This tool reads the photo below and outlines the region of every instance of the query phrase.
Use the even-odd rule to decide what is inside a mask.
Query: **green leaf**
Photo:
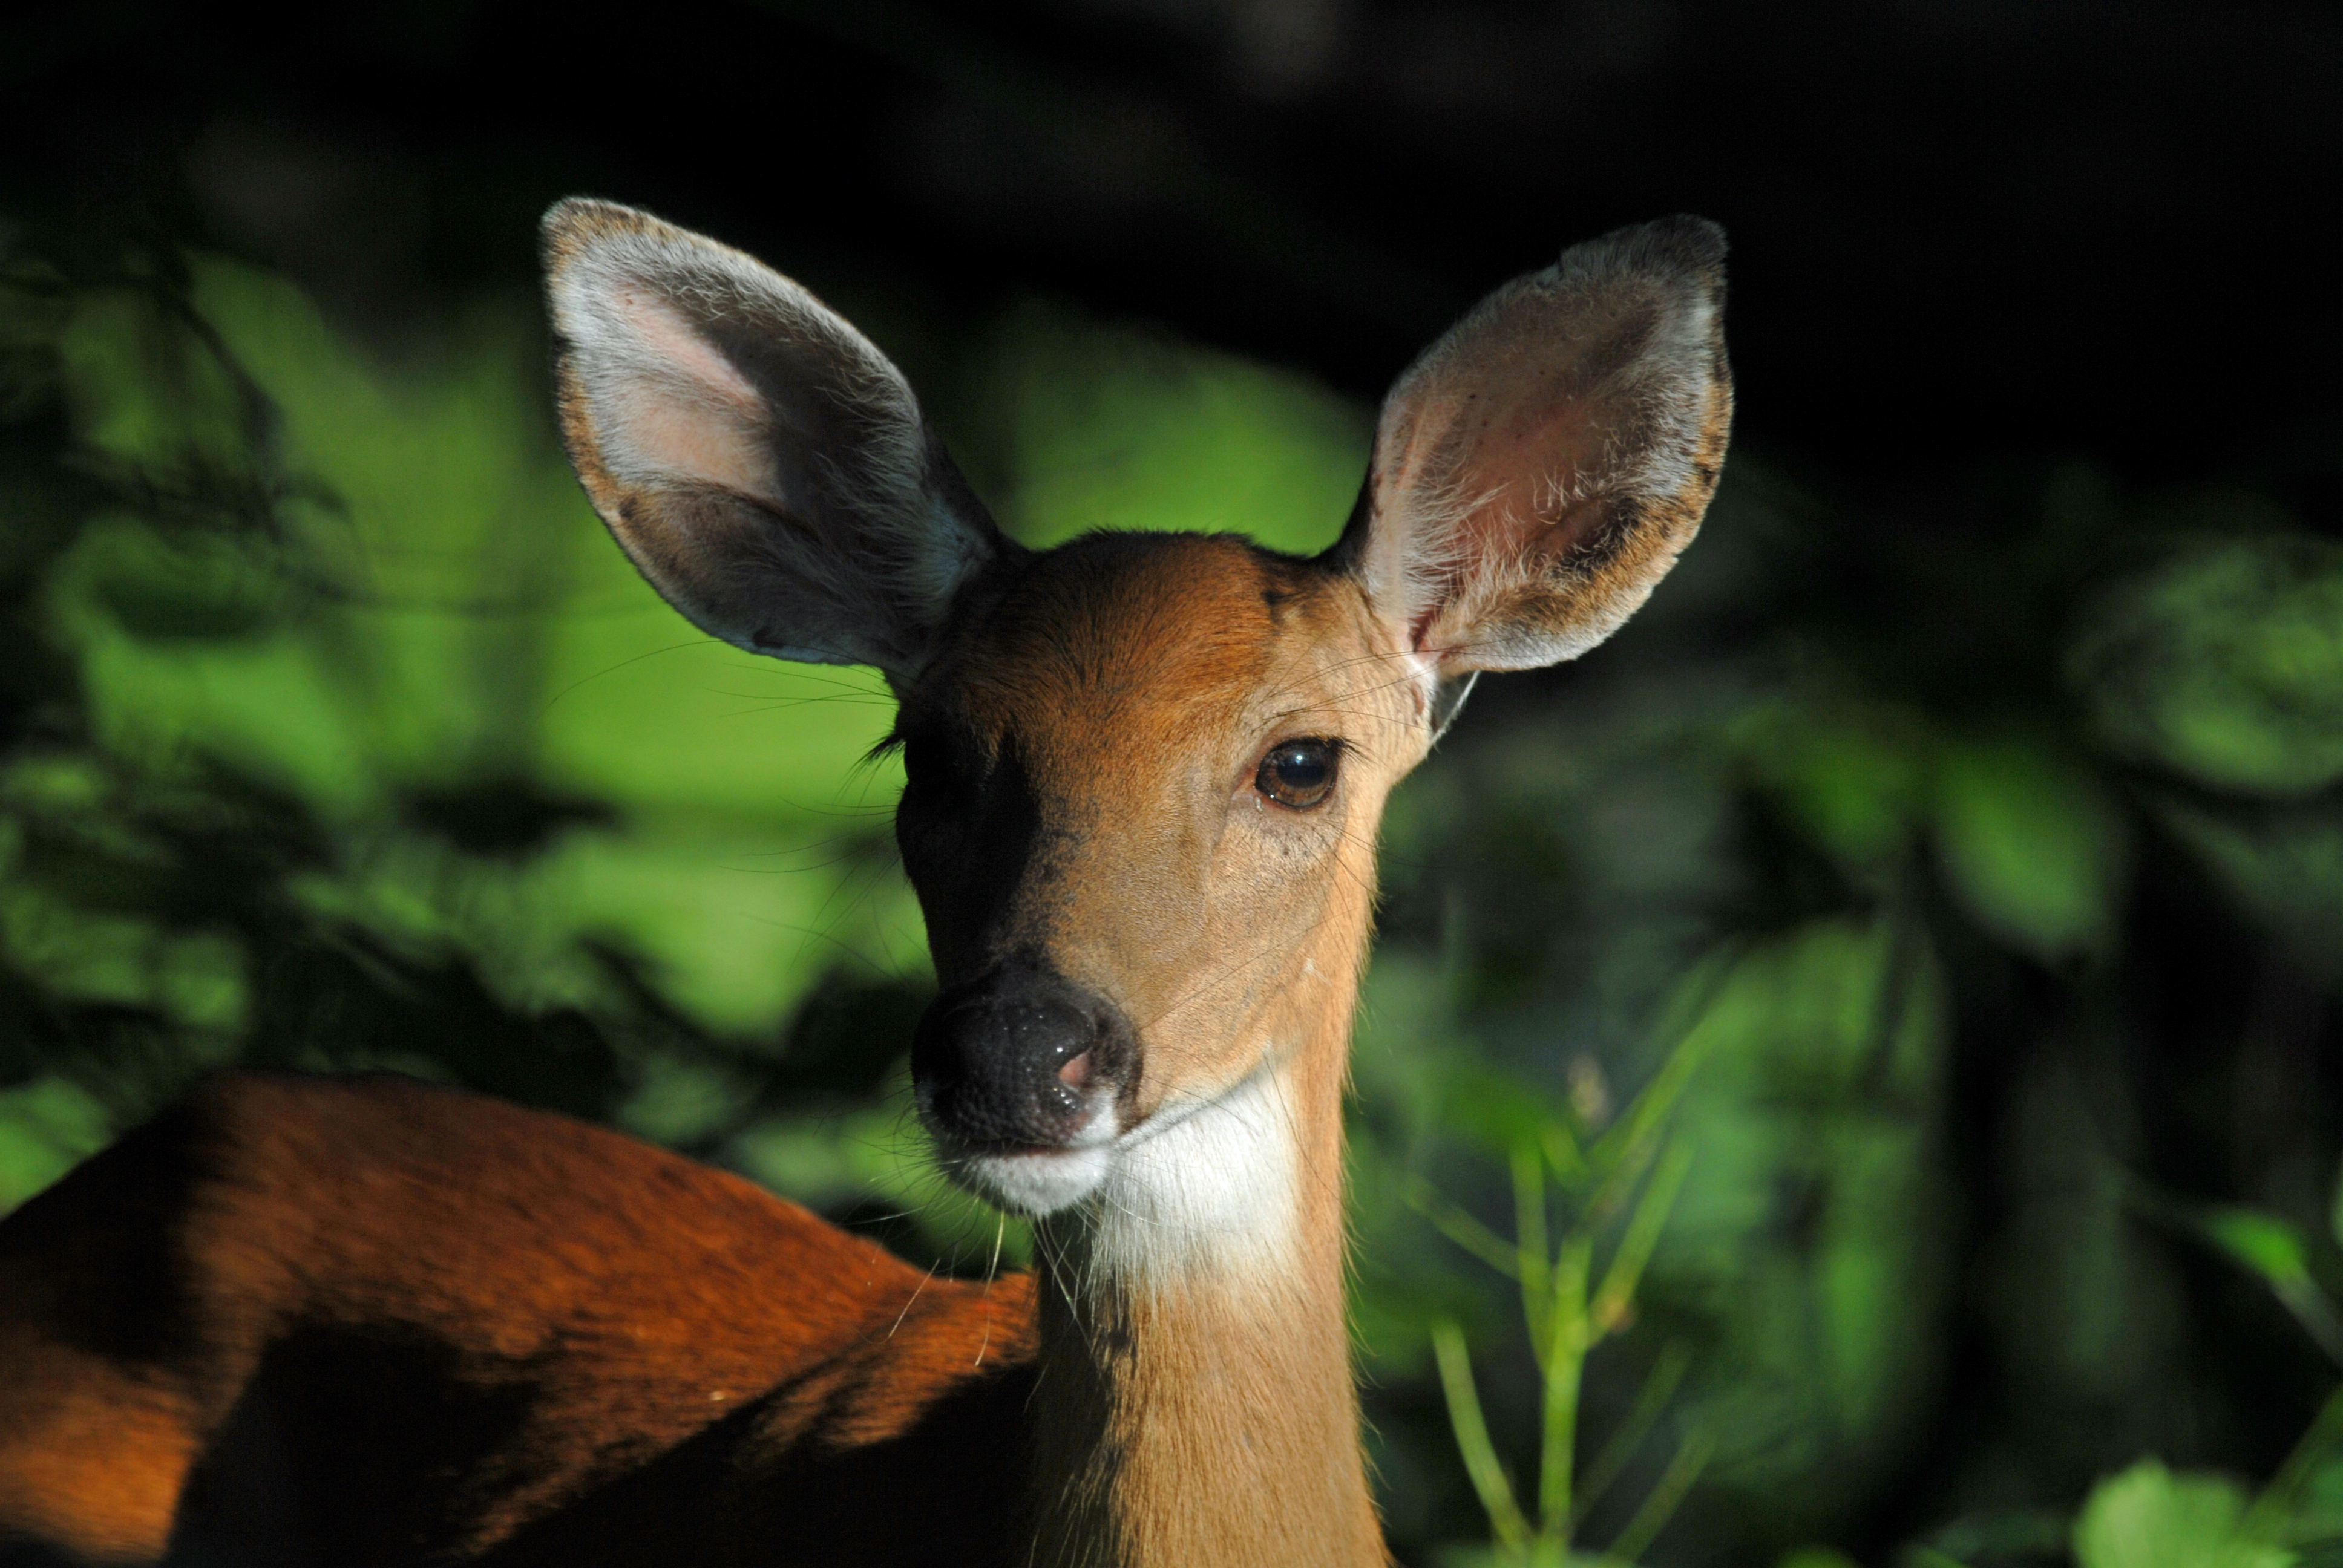
[[[2330,1202],[2328,1222],[2330,1234],[2339,1244],[2343,1244],[2343,1167],[2338,1167],[2337,1179]]]
[[[1794,700],[1767,704],[1741,725],[1736,738],[1758,779],[1776,793],[1808,836],[1841,861],[1860,868],[1889,863],[1903,847],[1924,802],[1925,727],[1917,715],[1880,706],[1857,704],[1835,692],[1826,700]]]
[[[2273,1214],[2226,1207],[2205,1213],[2205,1232],[2225,1251],[2278,1289],[2289,1289],[2310,1280],[2310,1246],[2302,1232]]]
[[[1373,431],[1372,412],[1306,377],[1142,331],[1101,326],[1042,308],[1023,312],[1003,333],[994,395],[1002,405],[1017,480],[1002,521],[1023,543],[1049,546],[1094,528],[1238,531],[1275,548],[1312,554],[1331,543],[1352,503]]]
[[[2207,1211],[2202,1221],[2205,1234],[2234,1260],[2263,1276],[2274,1288],[2286,1289],[2308,1281],[2308,1251],[2305,1237],[2291,1224],[2272,1215],[2244,1208],[2225,1207]]]
[[[2343,1315],[2309,1271],[2309,1241],[2303,1231],[2281,1218],[2243,1206],[2178,1203],[2138,1186],[2132,1200],[2147,1212],[2203,1239],[2235,1262],[2260,1278],[2321,1349],[2339,1365],[2343,1365]]]
[[[2343,1316],[2309,1273],[2308,1238],[2289,1222],[2258,1211],[2226,1205],[2207,1210],[2199,1221],[2205,1234],[2232,1259],[2261,1276],[2309,1334],[2338,1363],[2343,1363]]]
[[[2073,1544],[2079,1568],[2290,1568],[2293,1553],[2250,1538],[2242,1528],[2247,1501],[2242,1488],[2224,1477],[2198,1473],[2172,1473],[2158,1460],[2148,1459],[2100,1483],[2087,1500],[2074,1527]]]
[[[2237,496],[2216,509],[2243,514],[2268,528],[2260,538],[2221,539],[2186,551],[2114,591],[2088,614],[2069,666],[2094,707],[2098,730],[2117,749],[2218,789],[2277,796],[2308,796],[2343,777],[2343,551],[2328,541],[2306,538],[2254,498]]]
[[[113,1131],[103,1107],[87,1091],[63,1077],[51,1076],[0,1091],[0,1215],[37,1192],[104,1144]]]
[[[2028,743],[2004,741],[1947,748],[1940,760],[1936,781],[1936,832],[1939,852],[1950,889],[1983,927],[2006,941],[2047,960],[2101,948],[2112,935],[2115,900],[2126,857],[2122,820],[2095,779],[2076,765]]]

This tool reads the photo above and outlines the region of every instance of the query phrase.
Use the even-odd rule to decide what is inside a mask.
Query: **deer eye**
[[[1270,799],[1294,809],[1305,809],[1320,804],[1332,790],[1337,773],[1338,742],[1324,739],[1302,739],[1278,743],[1262,759],[1254,781],[1257,791]]]

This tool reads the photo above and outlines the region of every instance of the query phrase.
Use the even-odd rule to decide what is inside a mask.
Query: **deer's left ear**
[[[1722,331],[1725,235],[1715,223],[1684,216],[1620,230],[1567,250],[1554,266],[1512,281],[1482,302],[1400,377],[1384,404],[1362,507],[1335,552],[1363,580],[1372,605],[1443,694],[1433,704],[1436,726],[1473,672],[1535,667],[1574,658],[1609,636],[1641,605],[1695,532],[1716,483],[1730,426],[1732,390]]]

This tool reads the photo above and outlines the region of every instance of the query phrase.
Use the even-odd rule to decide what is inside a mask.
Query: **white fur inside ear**
[[[679,378],[704,388],[707,395],[751,416],[759,403],[756,389],[731,362],[699,337],[672,306],[639,286],[618,290],[614,300],[618,317],[632,327],[654,361],[662,362],[670,371],[682,373]]]
[[[677,310],[641,283],[627,283],[611,289],[598,301],[582,299],[565,323],[582,342],[587,397],[594,405],[605,466],[621,482],[649,486],[709,485],[781,507],[763,401],[742,372],[698,334]]]

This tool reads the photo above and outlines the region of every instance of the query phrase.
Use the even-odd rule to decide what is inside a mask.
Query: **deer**
[[[894,832],[927,929],[939,990],[909,1042],[917,1112],[950,1179],[1033,1224],[1037,1269],[980,1281],[932,1277],[740,1178],[590,1124],[392,1075],[219,1074],[0,1221],[0,1562],[94,1564],[1375,1564],[1389,1562],[1363,1452],[1345,1308],[1344,1099],[1386,798],[1453,720],[1478,675],[1574,659],[1626,621],[1694,536],[1718,480],[1734,402],[1722,329],[1724,232],[1684,216],[1606,233],[1490,293],[1396,379],[1378,417],[1365,482],[1336,543],[1314,558],[1276,553],[1232,535],[1094,533],[1042,551],[1014,543],[976,498],[894,364],[808,290],[741,252],[621,205],[570,198],[542,226],[559,430],[590,503],[647,582],[705,633],[777,659],[874,667],[893,694],[904,778]]]

